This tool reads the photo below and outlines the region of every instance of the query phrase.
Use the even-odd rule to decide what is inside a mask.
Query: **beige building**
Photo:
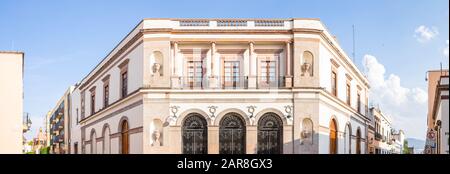
[[[72,85],[64,94],[57,103],[57,104],[48,114],[49,118],[47,123],[49,130],[49,139],[50,153],[57,154],[63,154],[70,153],[70,131],[71,133],[70,126],[70,96],[74,88]]]
[[[392,135],[393,131],[392,124],[392,120],[389,116],[384,114],[380,109],[379,107],[371,107],[369,110],[370,117],[373,118],[373,135],[371,135],[372,140],[369,145],[370,153],[377,154],[390,154],[394,153],[394,148],[393,143],[394,141]]]
[[[427,134],[427,141],[425,149],[425,153],[430,154],[449,154],[449,92],[449,73],[448,69],[446,70],[436,70],[428,71],[427,77],[428,85],[428,103],[427,126],[428,127]]]
[[[0,154],[18,154],[22,153],[23,145],[23,105],[23,75],[24,57],[24,53],[18,52],[0,51],[0,122]]]
[[[295,18],[291,19],[166,19],[144,19],[85,77],[76,86],[71,96],[71,120],[77,120],[71,122],[71,153],[162,153],[257,154],[274,154],[279,153],[290,154],[367,153],[368,110],[367,106],[369,89],[368,81],[342,49],[335,38],[318,19]]]

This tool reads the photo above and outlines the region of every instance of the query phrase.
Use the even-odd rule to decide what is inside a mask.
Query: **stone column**
[[[254,52],[254,44],[255,43],[251,42],[249,44],[249,63],[248,67],[250,71],[248,79],[248,88],[251,89],[255,89],[257,86],[257,74],[256,76],[257,68],[257,63],[256,56]]]
[[[172,88],[179,88],[181,87],[180,78],[181,71],[178,66],[180,60],[178,60],[178,44],[177,42],[173,42],[173,59],[172,57],[173,62],[172,63],[173,67],[171,79]]]
[[[291,65],[292,62],[291,57],[291,42],[289,41],[287,42],[286,43],[285,53],[286,57],[286,64],[285,83],[285,87],[292,87],[292,82]]]

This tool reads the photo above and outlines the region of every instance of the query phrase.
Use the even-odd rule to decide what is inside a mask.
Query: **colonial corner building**
[[[0,154],[18,154],[22,153],[23,141],[22,131],[24,131],[22,125],[23,127],[23,75],[24,53],[20,52],[4,51],[0,51]]]
[[[70,96],[70,140],[70,152],[91,154],[96,153],[128,153],[219,154],[290,154],[367,153],[368,111],[367,107],[369,88],[368,82],[340,46],[335,38],[318,19],[159,19],[143,19],[88,75],[77,84]]]

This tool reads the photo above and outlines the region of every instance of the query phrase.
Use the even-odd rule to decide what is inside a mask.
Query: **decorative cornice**
[[[341,67],[340,66],[332,57],[330,60],[332,64],[333,65],[337,68]]]
[[[110,77],[110,74],[106,75],[102,80],[104,82],[109,81]]]
[[[353,80],[354,79],[350,76],[352,75],[349,75],[347,72],[345,75],[346,77],[349,81]]]

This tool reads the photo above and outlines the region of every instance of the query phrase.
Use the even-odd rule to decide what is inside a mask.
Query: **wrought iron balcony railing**
[[[252,89],[257,88],[257,89],[282,88],[286,88],[286,77],[284,76],[266,77],[268,76],[257,76],[251,77],[252,80],[250,85],[250,76],[221,76],[212,78],[208,76],[199,77],[191,76],[184,76],[182,77],[176,77],[174,82],[172,80],[172,87],[175,89],[248,89],[251,87]]]
[[[258,76],[257,79],[257,86],[259,89],[268,88],[281,88],[285,87],[285,76],[277,76],[273,77],[267,76]]]
[[[219,79],[221,86],[222,89],[247,89],[248,87],[248,76],[220,76]]]
[[[375,133],[375,139],[376,141],[380,141],[382,139],[382,135],[379,133]]]
[[[206,77],[204,77],[187,76],[183,77],[180,77],[179,79],[182,89],[207,89],[209,85],[208,82],[209,82],[209,78],[205,76]]]

